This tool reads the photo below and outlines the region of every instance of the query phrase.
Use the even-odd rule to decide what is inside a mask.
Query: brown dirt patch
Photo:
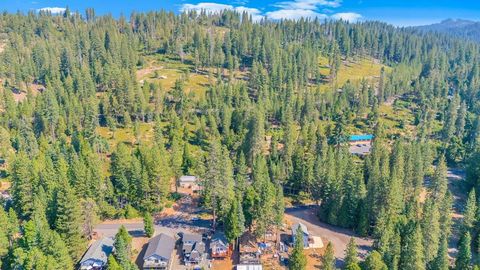
[[[8,190],[11,186],[11,183],[9,182],[0,182],[0,191],[4,191]]]
[[[105,220],[101,223],[104,224],[118,224],[135,223],[139,223],[143,222],[143,219],[141,218],[135,218],[131,219],[121,219],[109,220]]]
[[[422,188],[422,189],[419,195],[419,201],[420,203],[424,203],[428,194],[428,192],[426,188]]]
[[[2,53],[5,49],[7,45],[6,42],[1,42],[0,45],[0,53]]]
[[[26,99],[27,95],[27,93],[23,92],[19,92],[17,93],[13,92],[13,95],[15,102],[19,103],[20,102],[21,102]]]
[[[149,75],[158,70],[160,70],[164,68],[163,66],[152,66],[138,70],[137,71],[137,78],[141,79],[148,75]]]
[[[324,251],[324,249],[308,249],[304,251],[307,258],[307,269],[321,269],[321,256],[323,255]]]
[[[35,96],[40,93],[44,91],[45,87],[43,85],[34,83],[30,83],[26,84],[27,83],[21,83],[19,87],[16,91],[12,91],[12,92],[14,99],[17,103],[24,101],[27,97],[29,89],[30,90],[32,95]]]
[[[149,239],[148,237],[134,237],[132,240],[132,259],[133,261],[137,261],[138,259],[136,258],[141,257],[143,257],[144,256],[139,256],[142,252],[143,248],[146,247],[147,243],[148,243]],[[142,258],[140,258],[141,261]]]
[[[213,260],[212,263],[212,269],[217,270],[226,270],[233,269],[234,266],[232,257],[231,257],[220,260]]]

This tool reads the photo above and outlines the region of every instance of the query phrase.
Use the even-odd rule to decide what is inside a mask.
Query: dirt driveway
[[[325,246],[327,245],[328,241],[332,242],[337,260],[337,266],[339,267],[343,265],[346,247],[351,237],[354,237],[358,246],[359,253],[362,258],[371,250],[372,240],[359,237],[352,232],[351,230],[345,229],[330,225],[320,221],[316,215],[316,206],[300,206],[286,209],[285,215],[287,219],[293,223],[301,222],[307,226],[309,233],[313,236],[320,236]]]
[[[453,208],[452,219],[453,223],[452,230],[452,234],[449,240],[449,246],[448,250],[451,261],[456,257],[458,251],[457,248],[461,227],[463,220],[463,213],[466,202],[468,196],[469,190],[466,189],[465,180],[466,175],[464,169],[454,168],[449,168],[447,172],[448,183],[449,189],[453,196]]]

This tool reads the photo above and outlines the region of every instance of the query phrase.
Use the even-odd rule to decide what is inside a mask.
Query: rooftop
[[[144,258],[145,259],[152,256],[153,255],[157,255],[166,259],[170,259],[171,256],[175,246],[175,239],[172,237],[162,233],[154,237],[149,241],[147,249],[145,253]]]
[[[228,242],[227,237],[226,239],[225,233],[220,231],[217,231],[213,234],[211,242],[212,240],[212,242],[216,242],[220,241],[224,243],[225,244],[229,243]]]
[[[198,234],[184,233],[182,237],[182,241],[185,242],[201,242],[202,240],[202,235]]]
[[[358,135],[352,135],[349,137],[349,141],[365,141],[372,140],[374,136],[371,134],[362,134]]]
[[[93,243],[88,249],[87,251],[82,258],[79,264],[83,264],[90,260],[95,261],[91,263],[102,264],[106,264],[108,259],[108,256],[112,253],[113,249],[114,239],[112,238],[102,238]]]
[[[196,176],[181,176],[179,180],[181,181],[179,182],[196,182],[197,178]]]
[[[309,235],[308,229],[307,228],[305,224],[301,223],[297,223],[292,226],[292,234],[294,235],[297,231],[299,227],[301,228],[304,234]]]

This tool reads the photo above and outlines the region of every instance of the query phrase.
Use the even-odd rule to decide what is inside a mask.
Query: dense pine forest
[[[362,263],[354,260],[344,267],[348,269],[459,269],[473,269],[480,249],[480,209],[477,205],[480,181],[480,44],[462,39],[374,22],[347,23],[342,21],[296,20],[253,22],[249,15],[229,11],[213,14],[191,12],[180,14],[166,12],[134,13],[128,17],[96,16],[93,8],[82,14],[67,12],[61,15],[38,13],[0,14],[0,142],[1,180],[10,184],[11,200],[5,200],[0,209],[0,247],[1,269],[73,269],[86,249],[94,224],[100,220],[133,217],[159,212],[175,200],[176,179],[183,175],[198,175],[202,181],[201,204],[212,214],[214,226],[224,226],[229,241],[233,242],[247,230],[261,238],[268,230],[281,226],[286,201],[318,204],[318,218],[330,224],[351,229],[357,234],[374,239],[374,249]],[[454,200],[447,181],[447,167],[466,169],[466,179],[462,186],[467,202],[461,209],[463,217],[456,225],[452,219]],[[375,139],[370,154],[360,157],[349,153],[347,138],[353,133],[372,133]],[[377,75],[354,80],[342,78],[341,68],[367,60],[381,67]],[[136,269],[129,259],[129,237],[120,232],[115,247],[116,269]],[[158,62],[178,66],[179,77],[171,82],[158,71],[151,66]],[[406,116],[394,122],[386,110],[400,107]],[[140,79],[138,73],[149,67],[154,78]],[[449,246],[458,247],[457,253],[449,253]],[[119,137],[127,132],[131,135],[127,141]]]

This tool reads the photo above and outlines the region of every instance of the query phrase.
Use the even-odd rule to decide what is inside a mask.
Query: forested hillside
[[[270,228],[281,226],[286,197],[300,203],[311,201],[319,204],[318,219],[374,238],[374,249],[362,269],[405,269],[470,269],[479,250],[480,226],[476,202],[480,184],[480,46],[475,43],[438,34],[398,28],[382,23],[308,20],[252,22],[248,15],[227,11],[220,14],[192,13],[178,15],[166,12],[135,13],[128,17],[97,16],[90,8],[82,15],[67,11],[59,17],[44,13],[13,14],[1,13],[0,20],[2,50],[0,57],[0,152],[2,181],[10,182],[12,199],[0,211],[0,255],[2,269],[72,269],[84,252],[94,224],[99,219],[118,218],[158,212],[175,198],[176,179],[183,175],[197,175],[203,180],[202,205],[211,212],[216,223],[227,228],[231,242],[248,229],[260,237]],[[471,190],[464,217],[457,227],[452,227],[453,198],[447,183],[447,166],[467,168],[466,191]],[[375,137],[371,153],[363,159],[348,152],[347,138],[354,133],[372,133]],[[449,260],[447,241],[459,242],[459,251]],[[124,257],[116,257],[122,269],[135,269]]]
[[[480,40],[480,22],[476,22],[474,21],[457,19],[457,20],[452,19],[448,19],[443,21],[439,23],[428,25],[415,27],[423,31],[435,31],[435,32],[448,34],[459,37],[468,39],[479,42]]]

